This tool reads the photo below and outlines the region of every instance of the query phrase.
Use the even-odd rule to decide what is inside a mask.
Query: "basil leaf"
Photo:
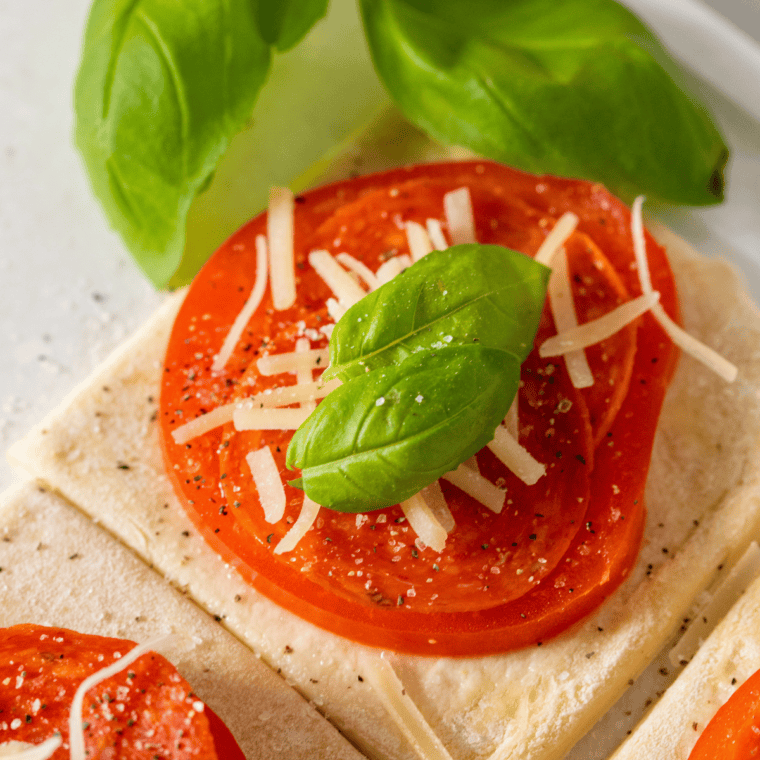
[[[75,90],[76,140],[87,167],[94,191],[103,205],[110,223],[121,235],[143,269],[156,285],[166,284],[181,259],[185,236],[185,222],[192,199],[208,182],[231,137],[245,125],[268,69],[271,51],[259,32],[254,5],[248,0],[100,0],[95,0],[89,17]]]
[[[337,324],[330,339],[330,365],[324,374],[325,379],[336,377],[346,380],[372,369],[397,363],[416,352],[472,342],[474,337],[482,346],[510,351],[522,363],[532,348],[545,296],[550,270],[527,256],[501,246],[466,244],[431,253],[350,308]]]
[[[264,39],[280,51],[285,51],[296,45],[300,41],[316,22],[326,14],[328,4],[328,0],[261,0],[257,5],[256,9],[260,31]]]
[[[287,466],[301,468],[302,489],[318,503],[338,511],[361,512],[392,505],[410,497],[478,451],[493,438],[495,429],[505,415],[518,388],[520,363],[513,354],[472,343],[414,355],[397,365],[378,369],[351,380],[328,395],[295,434],[287,451]]]
[[[679,88],[658,62],[668,56],[647,28],[632,13],[611,0],[401,0],[360,0],[366,32],[377,71],[407,117],[438,140],[471,148],[481,154],[534,172],[547,172],[605,182],[611,189],[628,196],[642,192],[661,200],[698,205],[719,202],[723,196],[722,171],[728,156],[724,141],[702,105]]]

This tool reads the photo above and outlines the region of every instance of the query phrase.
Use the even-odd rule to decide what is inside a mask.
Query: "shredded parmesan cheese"
[[[362,278],[370,290],[374,290],[378,288],[380,284],[376,276],[364,263],[347,253],[341,252],[336,255],[336,259],[344,266],[355,273]]]
[[[506,467],[527,485],[534,485],[546,472],[546,466],[538,461],[523,447],[509,433],[503,426],[497,426],[494,438],[487,446]]]
[[[319,505],[307,496],[304,496],[303,504],[297,520],[274,549],[274,554],[279,554],[292,551],[301,539],[308,531],[314,523],[317,517],[321,505]]]
[[[652,313],[675,344],[685,352],[705,365],[728,382],[733,382],[738,374],[738,367],[698,340],[684,331],[669,317],[661,305],[657,303],[652,308]]]
[[[264,513],[265,520],[270,523],[275,523],[282,519],[286,504],[286,498],[278,467],[275,461],[269,446],[265,446],[258,450],[246,454],[246,461],[251,471]]]
[[[496,486],[478,472],[462,463],[457,469],[442,476],[446,480],[450,482],[498,515],[502,510],[505,499],[505,492]]]
[[[267,249],[266,238],[262,235],[258,235],[255,240],[256,250],[256,278],[254,286],[250,295],[234,322],[224,341],[219,353],[213,358],[212,372],[219,372],[223,370],[247,324],[260,304],[266,290],[267,276]]]
[[[392,258],[381,264],[376,273],[376,277],[381,285],[391,281],[396,276],[409,267],[412,263],[411,258],[406,255],[400,255]]]
[[[264,408],[274,408],[288,406],[295,403],[304,404],[326,396],[341,384],[340,380],[336,378],[324,383],[320,379],[309,383],[278,387],[271,390],[262,392],[251,397],[238,405],[229,405],[233,411],[237,408],[249,409]]]
[[[738,368],[715,351],[687,333],[668,316],[661,304],[657,303],[651,309],[653,315],[675,344],[685,352],[702,363],[728,382],[733,382],[738,374]],[[644,294],[653,292],[647,256],[642,214],[643,196],[635,198],[632,208],[631,230],[640,286]]]
[[[233,416],[233,423],[237,431],[250,430],[295,430],[303,424],[310,414],[310,410],[301,408],[262,408],[256,409],[243,407],[234,409]]]
[[[369,682],[389,714],[412,746],[420,760],[452,760],[451,756],[410,697],[384,654],[379,656],[373,653],[367,653],[362,656],[362,668],[364,676]]]
[[[300,368],[297,372],[297,385],[310,385],[313,381],[313,370],[310,368]],[[303,353],[311,349],[311,344],[308,338],[304,337],[297,339],[295,349],[296,353]],[[312,399],[301,401],[300,405],[302,409],[306,409],[310,412],[316,408],[316,402]]]
[[[86,760],[82,709],[84,697],[89,690],[103,681],[120,672],[144,654],[170,641],[173,637],[169,635],[153,639],[141,645],[137,645],[125,655],[110,665],[88,676],[79,686],[72,700],[69,717],[69,728],[70,760]]]
[[[341,319],[348,309],[343,306],[334,298],[330,297],[326,302],[328,313],[335,323]]]
[[[518,400],[519,396],[519,391],[515,396],[504,420],[503,424],[512,437],[519,441],[519,404]]]
[[[326,250],[316,250],[309,253],[308,259],[310,264],[335,295],[342,308],[347,309],[363,298],[366,293],[358,283],[350,276]]]
[[[410,525],[422,542],[436,553],[442,552],[445,546],[447,536],[447,532],[434,516],[424,497],[419,493],[400,503],[401,508]]]
[[[611,336],[652,308],[659,300],[659,293],[655,291],[638,297],[621,305],[601,317],[547,339],[539,348],[539,355],[544,358],[566,354],[595,344]]]
[[[449,533],[455,528],[455,521],[446,501],[438,480],[420,490],[420,495],[424,500],[431,512],[433,516],[446,532]]]
[[[411,255],[413,261],[418,261],[433,250],[433,245],[425,227],[414,221],[407,221],[405,224],[406,237]]]
[[[274,187],[270,190],[267,220],[267,230],[270,258],[270,277],[273,305],[276,310],[286,309],[294,304],[296,296],[294,250],[294,196],[288,188]]]
[[[233,414],[238,405],[231,403],[219,407],[188,422],[174,429],[171,434],[176,444],[184,444],[191,440],[233,420]]]
[[[557,222],[549,234],[542,243],[535,257],[536,261],[550,267],[555,255],[564,245],[577,226],[579,220],[577,216],[571,212],[566,212]]]
[[[39,744],[34,744],[16,741],[11,741],[0,744],[0,757],[12,760],[47,760],[53,756],[57,749],[61,746],[62,740],[61,734],[56,734]]]
[[[632,208],[631,228],[634,252],[640,284],[643,293],[651,293],[653,290],[648,263],[648,257],[646,251],[646,243],[644,232],[642,209],[643,203],[645,199],[644,196],[638,196],[634,201]]]
[[[325,348],[301,352],[293,352],[274,354],[259,358],[257,362],[257,369],[261,375],[269,376],[286,372],[297,372],[303,369],[325,369],[329,361],[329,349]]]
[[[562,248],[554,258],[554,267],[550,277],[548,289],[550,305],[556,328],[560,335],[578,326],[578,322],[574,304],[571,284],[569,275],[566,251]],[[564,354],[564,358],[570,379],[575,388],[586,388],[593,385],[594,379],[584,351],[581,349]]]
[[[426,221],[426,226],[428,235],[433,245],[435,250],[446,250],[448,247],[448,243],[443,232],[441,223],[438,219],[432,218],[428,218]]]
[[[452,245],[456,245],[477,242],[473,212],[469,188],[464,187],[446,193],[443,199],[445,216]]]

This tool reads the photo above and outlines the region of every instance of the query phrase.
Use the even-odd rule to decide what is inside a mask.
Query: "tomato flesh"
[[[519,404],[522,444],[548,466],[548,474],[533,487],[524,486],[486,449],[476,457],[482,474],[507,489],[505,509],[497,516],[444,480],[441,485],[457,524],[442,554],[420,549],[398,506],[357,517],[322,509],[317,522],[292,553],[277,555],[272,551],[298,515],[303,493],[286,485],[286,519],[274,525],[266,523],[244,455],[268,444],[285,482],[298,476],[283,464],[291,432],[215,430],[180,447],[169,435],[180,424],[219,405],[295,381],[294,375],[262,377],[255,368],[256,357],[294,350],[296,337],[306,334],[315,348],[328,345],[322,327],[329,322],[324,300],[333,294],[305,262],[309,250],[347,251],[375,271],[389,256],[408,252],[403,222],[443,218],[443,194],[464,185],[469,187],[475,212],[477,239],[533,255],[564,210],[578,214],[580,225],[566,245],[575,304],[581,323],[600,315],[640,293],[630,237],[630,212],[601,187],[582,182],[527,175],[486,161],[416,167],[353,180],[310,192],[296,206],[297,303],[290,310],[274,311],[268,293],[221,376],[209,372],[212,359],[252,287],[254,239],[265,232],[265,216],[257,217],[222,246],[197,277],[177,318],[167,353],[161,403],[162,441],[168,470],[188,512],[209,543],[262,593],[313,623],[366,644],[425,654],[468,655],[503,651],[535,643],[559,632],[598,605],[626,576],[635,559],[644,523],[643,488],[660,407],[677,353],[649,315],[586,352],[597,382],[589,389],[578,391],[569,383],[562,359],[540,360],[534,350],[523,367]],[[673,280],[662,249],[647,238],[652,278],[667,311],[678,316]],[[548,310],[544,312],[540,340],[555,332]]]
[[[189,685],[166,659],[149,651],[120,672],[88,690],[83,706],[85,749],[89,757],[117,757],[126,760],[148,760],[159,756],[168,760],[215,760],[217,756],[206,710],[192,709],[198,701]],[[78,633],[70,630],[24,624],[0,630],[0,681],[14,684],[15,688],[5,688],[0,696],[0,710],[3,716],[0,729],[0,742],[17,741],[39,744],[58,732],[64,741],[52,758],[68,759],[69,717],[71,702],[81,682],[90,675],[112,663],[117,655],[124,655],[135,645],[128,641]],[[229,732],[218,728],[219,746],[231,750],[236,743]],[[218,756],[236,757],[231,753]]]
[[[701,735],[689,756],[689,760],[713,760],[718,757],[724,760],[749,760],[760,756],[760,670],[743,684],[716,713]]]

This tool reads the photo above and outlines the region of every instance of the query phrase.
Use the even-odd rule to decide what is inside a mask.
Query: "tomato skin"
[[[203,373],[252,286],[252,267],[240,268],[236,261],[266,229],[263,214],[234,235],[212,258],[192,288],[178,318],[167,355],[162,400],[162,442],[167,469],[189,515],[214,550],[236,566],[249,583],[277,603],[317,625],[366,644],[419,654],[463,656],[501,652],[541,642],[580,619],[604,600],[626,576],[635,560],[644,526],[643,489],[660,406],[678,354],[655,321],[647,316],[627,332],[642,348],[625,361],[616,382],[631,389],[601,414],[595,429],[598,446],[588,510],[560,564],[514,601],[478,610],[443,612],[416,609],[414,605],[375,607],[353,602],[310,580],[306,574],[282,564],[272,566],[271,549],[285,529],[277,526],[252,543],[231,503],[232,491],[221,497],[217,480],[220,474],[231,489],[230,472],[203,466],[226,446],[234,447],[228,432],[215,431],[191,442],[182,467],[170,433],[180,422],[234,398],[246,376],[246,368],[261,348],[261,337],[274,334],[276,326],[323,315],[323,299],[331,293],[318,283],[299,289],[304,308],[273,312],[267,295],[254,329],[240,342],[223,379],[205,381]],[[511,247],[534,254],[546,234],[542,221],[572,210],[580,217],[579,232],[567,248],[596,244],[617,271],[616,295],[639,295],[638,277],[631,269],[630,211],[601,187],[583,182],[527,175],[485,161],[400,169],[311,191],[297,206],[296,249],[304,252],[348,230],[369,247],[374,228],[342,209],[385,188],[401,188],[394,197],[388,193],[387,204],[410,204],[404,188],[416,182],[423,197],[415,203],[426,209],[438,183],[451,190],[466,184],[486,198],[486,209],[478,207],[477,230],[480,242],[499,242],[506,233]],[[647,242],[654,287],[660,290],[662,303],[672,316],[677,317],[676,289],[662,249],[649,237]],[[207,321],[211,328],[201,329],[211,298],[220,306]],[[271,340],[266,347],[274,352],[293,349]],[[301,495],[288,491],[290,506],[296,510]],[[189,397],[180,420],[175,413],[186,392]],[[237,294],[224,285],[234,270]],[[280,445],[277,438],[261,435],[260,442]],[[513,224],[515,218],[534,220],[530,225]],[[404,237],[400,232],[396,248],[403,253]],[[196,374],[202,382],[187,379]]]
[[[724,760],[749,760],[760,756],[760,671],[757,671],[737,689],[725,704],[720,707],[700,736],[690,755],[688,760],[713,760],[717,758]]]
[[[82,711],[85,724],[85,749],[90,757],[110,757],[125,760],[150,760],[158,756],[167,760],[216,760],[215,735],[219,735],[219,746],[232,753],[234,740],[226,728],[216,726],[213,737],[207,709],[190,711],[197,699],[190,686],[167,660],[156,653],[147,652],[120,672],[96,685],[87,692]],[[0,629],[0,681],[8,685],[0,691],[0,743],[13,740],[38,744],[59,732],[64,742],[52,756],[59,760],[68,759],[69,713],[73,696],[84,678],[113,662],[116,652],[124,656],[135,644],[129,641],[85,634],[64,629],[26,624]],[[238,747],[238,755],[228,754],[218,756],[238,759],[244,757]],[[218,717],[213,716],[213,722],[222,724]]]

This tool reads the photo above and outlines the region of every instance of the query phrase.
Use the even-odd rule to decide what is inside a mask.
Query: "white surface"
[[[71,91],[89,2],[85,0],[0,0],[0,174],[0,436],[2,451],[56,403],[153,310],[163,296],[154,291],[130,259],[117,236],[110,232],[91,194],[71,138],[73,124]],[[758,124],[722,94],[722,90],[760,118],[760,54],[749,38],[706,7],[689,0],[629,0],[685,63],[718,86],[718,90],[698,78],[691,82],[715,109],[733,149],[728,202],[723,207],[695,212],[675,211],[665,212],[668,222],[701,247],[727,254],[747,270],[753,283],[760,283],[760,140]],[[715,5],[756,37],[760,36],[760,5],[748,0],[712,0]],[[0,490],[17,478],[3,458],[0,464]]]

